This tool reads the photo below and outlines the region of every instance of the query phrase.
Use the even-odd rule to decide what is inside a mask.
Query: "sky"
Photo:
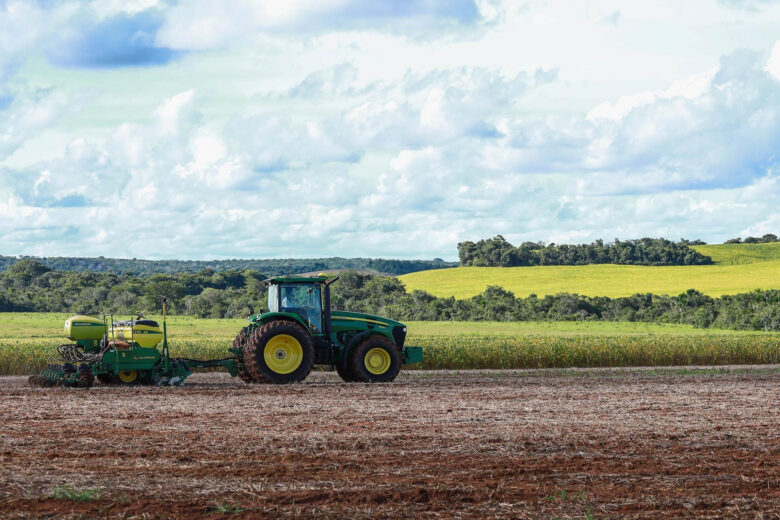
[[[527,240],[560,243],[651,237],[702,239],[708,242],[780,232],[780,0],[616,1],[400,0],[389,2],[346,0],[301,1],[0,0],[0,255],[87,256],[162,259],[361,257],[457,259],[457,242],[502,235],[514,244]]]

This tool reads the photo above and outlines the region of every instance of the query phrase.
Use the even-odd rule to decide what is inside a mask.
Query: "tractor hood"
[[[342,311],[332,311],[331,316],[333,331],[337,333],[343,330],[376,330],[388,335],[392,335],[397,345],[402,348],[406,334],[406,326],[402,323],[387,318],[361,313]]]
[[[344,322],[344,324],[348,324],[350,328],[354,328],[358,321],[365,324],[367,328],[377,328],[379,327],[392,329],[393,327],[398,326],[405,327],[402,323],[386,318],[367,314],[343,311],[332,311],[331,316],[335,328],[337,322]]]

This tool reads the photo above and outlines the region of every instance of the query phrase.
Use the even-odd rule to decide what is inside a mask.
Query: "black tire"
[[[99,382],[105,385],[110,385],[117,384],[117,378],[114,374],[103,373],[96,376],[96,377]]]
[[[352,372],[350,365],[350,359],[345,355],[342,359],[336,362],[335,367],[338,374],[344,382],[354,382],[359,381]]]
[[[78,380],[77,387],[82,388],[91,388],[94,384],[94,378],[93,373],[89,370],[84,371],[80,371]]]
[[[247,345],[247,328],[241,330],[234,340],[232,345],[234,349],[239,349],[242,351],[238,363],[238,367],[237,376],[243,381],[248,384],[254,383],[255,381],[246,369],[245,358],[244,358]]]
[[[350,365],[351,371],[357,381],[368,382],[390,382],[394,380],[400,371],[401,363],[401,357],[398,349],[394,343],[384,337],[376,336],[372,336],[360,343],[353,351],[350,357],[351,361]],[[385,354],[379,354],[379,357],[387,360],[386,367],[380,365],[376,368],[383,371],[379,373],[369,370],[370,361],[377,356],[375,349],[382,350]]]
[[[155,374],[152,370],[139,370],[139,374],[138,376],[137,383],[141,385],[148,386],[155,384],[154,378]]]
[[[294,322],[283,320],[277,320],[265,324],[251,331],[248,336],[244,356],[244,362],[246,370],[254,382],[267,382],[277,384],[282,384],[298,382],[303,380],[310,374],[314,360],[314,349],[312,339],[303,327]],[[274,348],[273,344],[268,343],[276,338],[276,343],[288,341],[293,345],[297,344],[300,348],[299,356],[290,356],[291,364],[287,367],[292,371],[286,372],[276,370],[266,362],[266,348]],[[285,356],[284,348],[279,348],[274,353],[268,352],[269,356],[275,356],[280,360],[280,364],[284,364],[286,357],[279,358],[279,354]],[[299,363],[295,364],[295,359],[299,359]]]

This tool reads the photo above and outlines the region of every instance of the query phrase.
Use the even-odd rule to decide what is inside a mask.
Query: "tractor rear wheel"
[[[389,382],[394,380],[400,371],[401,363],[401,357],[398,349],[394,343],[384,337],[374,336],[365,340],[354,349],[351,358],[350,369],[356,380],[366,382]]]
[[[241,358],[239,359],[237,375],[244,382],[250,384],[254,382],[253,378],[248,372],[246,368],[245,354],[247,346],[247,336],[246,329],[242,329],[233,341],[232,347],[235,349],[239,349],[242,351]]]
[[[248,336],[244,356],[244,362],[248,373],[254,382],[267,382],[279,384],[298,382],[306,378],[311,371],[314,360],[314,349],[312,339],[303,327],[294,322],[283,320],[276,320],[265,324],[251,331]]]

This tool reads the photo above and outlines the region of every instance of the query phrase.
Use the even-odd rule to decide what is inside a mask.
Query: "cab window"
[[[290,312],[298,314],[309,327],[312,332],[316,333],[321,332],[322,324],[322,312],[320,288],[316,285],[296,284],[286,284],[280,286],[281,305],[280,306],[282,312]]]
[[[279,312],[279,304],[280,300],[279,297],[279,285],[269,285],[268,290],[268,306],[269,312]]]

